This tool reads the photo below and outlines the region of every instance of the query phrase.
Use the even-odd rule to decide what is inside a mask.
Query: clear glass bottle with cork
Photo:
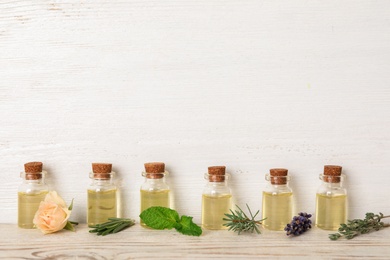
[[[24,165],[25,171],[20,174],[21,178],[23,179],[23,183],[19,186],[18,193],[18,226],[22,228],[30,229],[34,228],[33,219],[37,210],[38,210],[41,201],[43,201],[46,195],[49,191],[49,187],[45,184],[44,179],[47,172],[42,170],[43,166],[42,162],[30,162],[25,164]]]
[[[268,184],[262,195],[262,219],[263,217],[262,225],[269,230],[282,231],[286,225],[286,224],[290,222],[293,216],[293,194],[292,190],[289,186],[290,175],[288,177],[288,170],[281,168],[274,168],[270,169],[270,173],[266,174],[265,178],[268,182]]]
[[[224,223],[223,218],[225,217],[224,213],[229,213],[232,206],[232,194],[227,182],[229,175],[225,173],[226,167],[224,166],[212,166],[208,168],[208,173],[205,174],[205,178],[207,181],[206,187],[204,188],[202,196],[202,216],[201,220],[203,228],[214,230],[227,229],[227,227],[223,226]]]
[[[112,164],[106,163],[92,163],[92,171],[90,175],[92,182],[87,191],[88,195],[87,202],[87,222],[88,226],[90,226],[103,223],[108,221],[108,218],[115,217],[119,217],[118,189],[114,182],[114,178],[115,172],[112,171]]]
[[[145,177],[145,182],[141,185],[140,192],[140,208],[141,212],[149,208],[154,206],[158,206],[170,208],[171,207],[170,198],[170,189],[168,185],[165,181],[165,176],[169,174],[165,169],[165,164],[162,162],[150,162],[144,164],[145,172],[142,172],[142,176]],[[145,225],[141,219],[141,225],[145,227]]]
[[[347,222],[347,211],[348,207],[347,198],[347,190],[343,187],[343,183],[345,176],[342,172],[342,167],[335,165],[324,165],[324,173],[319,175],[321,180],[322,180],[322,184],[317,191],[316,198],[316,218],[315,225],[319,228],[327,230],[338,230],[341,224]]]

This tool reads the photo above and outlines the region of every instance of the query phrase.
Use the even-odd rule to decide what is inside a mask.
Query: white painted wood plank
[[[239,205],[247,203],[256,209],[261,208],[261,192],[265,185],[264,175],[271,167],[287,167],[293,178],[291,184],[296,193],[297,209],[314,213],[315,192],[319,184],[318,176],[324,164],[341,164],[348,178],[347,183],[350,196],[350,214],[352,218],[362,217],[366,211],[389,213],[390,153],[390,22],[388,18],[389,2],[385,1],[210,1],[14,1],[0,1],[0,168],[3,180],[0,185],[0,223],[16,223],[16,193],[20,180],[18,176],[26,161],[41,160],[50,175],[47,181],[68,201],[75,197],[74,219],[85,223],[86,190],[91,163],[99,161],[112,162],[122,182],[124,215],[137,219],[139,212],[139,188],[143,180],[140,174],[144,161],[164,161],[171,174],[169,180],[175,192],[176,209],[200,222],[200,197],[204,185],[203,174],[210,165],[224,164],[232,174],[232,187]]]

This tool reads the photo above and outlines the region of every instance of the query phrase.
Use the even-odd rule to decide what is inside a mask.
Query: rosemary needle
[[[105,235],[117,233],[125,229],[134,225],[135,221],[131,219],[125,218],[109,218],[107,222],[102,223],[91,226],[92,229],[88,232],[93,233],[97,233],[98,236],[105,236]]]
[[[223,218],[224,221],[228,222],[222,225],[230,228],[227,230],[231,230],[238,233],[239,234],[242,232],[249,232],[253,233],[254,231],[258,234],[260,234],[261,233],[258,227],[265,218],[260,220],[255,220],[255,217],[258,215],[259,211],[258,211],[253,215],[248,205],[246,204],[247,207],[250,214],[250,218],[247,214],[246,216],[245,212],[237,205],[235,206],[239,209],[234,211],[230,210],[231,214],[226,214],[224,215],[228,218]]]

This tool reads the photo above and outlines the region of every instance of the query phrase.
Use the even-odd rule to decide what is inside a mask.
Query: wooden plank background
[[[0,0],[0,200],[0,223],[16,223],[17,209],[16,195],[24,162],[41,160],[49,174],[47,182],[67,200],[76,199],[72,219],[85,223],[86,211],[86,189],[90,181],[88,177],[92,162],[112,162],[118,175],[118,183],[122,187],[123,215],[134,218],[139,216],[139,188],[142,182],[143,162],[164,160],[170,173],[169,182],[175,193],[175,206],[181,214],[193,215],[196,222],[200,222],[201,193],[205,183],[202,175],[210,165],[226,165],[232,176],[231,185],[238,205],[248,204],[254,209],[261,209],[261,193],[265,185],[264,175],[273,167],[287,167],[292,177],[291,185],[296,195],[296,211],[314,212],[316,190],[320,183],[318,176],[326,163],[344,166],[350,198],[350,214],[352,218],[362,217],[366,211],[390,213],[390,130],[390,1],[261,1],[240,0],[174,1],[108,1]]]

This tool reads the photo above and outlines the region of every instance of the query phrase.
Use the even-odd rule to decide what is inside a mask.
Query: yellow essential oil
[[[321,185],[317,191],[316,198],[316,216],[315,225],[319,228],[327,230],[338,230],[341,224],[347,222],[347,190],[343,186],[343,180],[345,179],[345,175],[342,172],[342,167],[337,165],[325,165],[323,174],[320,174],[320,178],[322,181]]]
[[[18,192],[18,226],[22,228],[30,229],[34,228],[33,219],[39,207],[41,201],[43,201],[48,191],[40,191],[42,192],[34,193]]]
[[[88,213],[87,218],[88,226],[90,226],[103,223],[108,221],[108,218],[117,217],[117,189],[102,191],[88,190]]]
[[[317,205],[316,210],[316,226],[322,229],[329,230],[338,230],[338,229],[342,223],[346,223],[347,219],[347,195],[344,194],[340,195],[334,195],[328,196],[325,194],[316,194],[316,201]]]
[[[262,226],[270,230],[278,231],[282,231],[291,220],[293,216],[293,192],[289,185],[290,176],[288,174],[288,169],[282,168],[271,168],[269,174],[266,174],[265,178],[268,182],[268,184],[263,192],[262,201],[262,219],[266,219],[262,221]]]
[[[23,181],[18,190],[18,227],[23,228],[30,229],[35,228],[33,222],[34,217],[36,213],[39,208],[41,202],[44,201],[45,197],[49,190],[49,187],[45,184],[44,179],[47,172],[43,170],[43,162],[27,162],[24,166],[25,171],[20,174]]]
[[[280,231],[284,230],[286,224],[290,223],[293,213],[293,202],[292,200],[293,196],[293,192],[281,193],[263,192],[262,213],[262,218],[267,218],[262,221],[263,226],[268,229],[273,230]]]
[[[142,174],[145,178],[145,182],[141,185],[140,192],[140,207],[141,213],[145,210],[149,208],[154,206],[158,206],[170,208],[172,206],[170,202],[170,189],[168,185],[165,181],[165,176],[169,174],[165,169],[165,164],[162,162],[149,162],[144,164],[145,170]],[[141,218],[140,223],[142,227],[147,227]]]
[[[202,226],[207,229],[217,230],[222,229],[226,229],[228,228],[222,225],[226,222],[222,219],[226,216],[224,214],[230,212],[232,196],[231,194],[217,195],[212,195],[202,194]]]
[[[155,206],[170,207],[170,190],[162,190],[152,191],[142,190],[140,191],[141,199],[141,212],[151,207]],[[142,226],[146,226],[142,220],[140,221]]]
[[[88,226],[92,226],[98,224],[106,222],[111,218],[115,217],[119,217],[118,192],[117,188],[113,181],[113,178],[115,174],[112,170],[112,164],[108,163],[92,163],[92,171],[90,175],[92,182],[90,186],[87,190],[87,222]]]

